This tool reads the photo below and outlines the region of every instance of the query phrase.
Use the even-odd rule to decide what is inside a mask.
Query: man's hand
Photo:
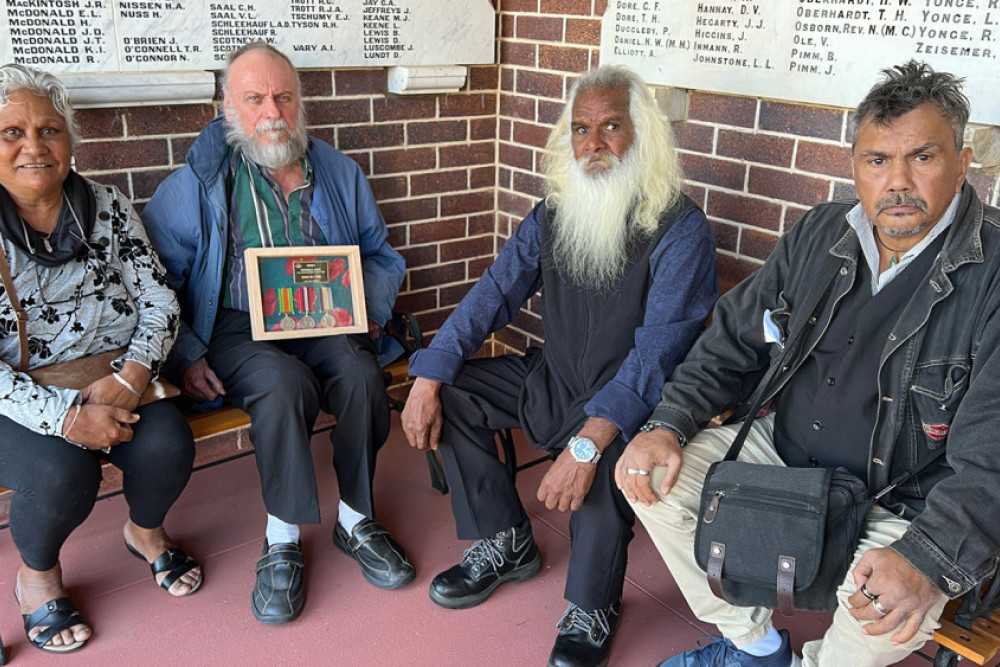
[[[659,490],[662,495],[667,495],[677,479],[683,462],[680,443],[675,433],[665,429],[656,429],[651,431],[638,433],[623,452],[618,461],[615,472],[616,483],[631,503],[640,502],[648,507],[659,501],[651,486],[649,474],[629,474],[628,470],[651,472],[653,468],[658,466],[667,468],[667,472],[660,486]]]
[[[382,329],[381,325],[370,319],[368,319],[368,332],[370,337],[373,341],[379,339],[377,338],[381,335]]]
[[[139,415],[112,405],[84,404],[71,409],[67,414],[62,427],[62,435],[72,442],[81,444],[92,450],[105,449],[131,440],[133,436],[131,425],[139,420]],[[74,414],[73,410],[78,410],[79,414]]]
[[[894,645],[903,644],[915,636],[928,610],[945,595],[901,556],[889,547],[872,548],[864,554],[852,572],[858,590],[848,598],[851,616],[860,621],[874,621],[864,626],[863,632],[868,635],[882,635],[903,626],[891,639]],[[873,606],[871,599],[861,591],[861,586],[878,599],[879,605],[887,612],[884,616]]]
[[[210,367],[204,357],[201,357],[186,368],[182,375],[180,388],[184,394],[191,397],[200,402],[211,402],[221,395],[225,395],[224,386]]]
[[[401,416],[401,423],[405,434],[410,445],[418,450],[437,449],[440,439],[440,435],[443,422],[441,404],[438,394],[442,383],[424,378],[417,378],[412,385]]]
[[[536,497],[545,504],[548,509],[556,509],[560,511],[577,511],[582,505],[585,497],[591,488],[597,469],[597,463],[578,463],[568,449],[564,449],[552,464],[540,483]]]

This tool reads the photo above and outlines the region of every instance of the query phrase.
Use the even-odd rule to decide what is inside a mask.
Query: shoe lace
[[[505,554],[503,548],[491,539],[480,539],[464,552],[462,561],[476,568],[480,568],[488,563],[495,569],[501,568],[505,561]]]
[[[702,667],[726,667],[726,659],[729,657],[732,646],[724,637],[715,635],[702,636],[698,640],[698,645],[699,649],[697,655],[699,660],[698,665]]]
[[[586,611],[574,604],[570,604],[557,625],[561,631],[579,629],[587,632],[593,641],[600,644],[611,634],[609,615],[611,608]]]

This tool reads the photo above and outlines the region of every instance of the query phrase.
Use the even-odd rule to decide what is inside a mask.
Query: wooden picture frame
[[[358,246],[296,246],[298,247],[247,248],[244,254],[249,295],[252,336],[254,340],[275,340],[368,332],[360,252]]]

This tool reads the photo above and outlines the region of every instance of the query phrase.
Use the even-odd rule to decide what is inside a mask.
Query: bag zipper
[[[743,503],[758,505],[773,509],[794,510],[803,510],[819,514],[819,509],[812,503],[799,497],[773,493],[769,490],[770,496],[759,496],[754,494],[748,489],[743,489],[744,493],[739,493],[740,489],[729,489],[728,494],[741,498]],[[705,511],[703,518],[704,523],[711,524],[715,519],[722,500],[728,493],[724,490],[717,490],[713,494]]]

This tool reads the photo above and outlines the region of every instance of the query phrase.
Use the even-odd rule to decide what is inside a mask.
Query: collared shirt
[[[290,193],[287,201],[281,188],[264,168],[247,159],[238,151],[232,151],[229,162],[232,189],[229,211],[229,239],[226,262],[223,302],[223,307],[246,311],[250,310],[243,253],[247,248],[266,247],[286,247],[306,245],[327,245],[326,239],[310,213],[314,182],[312,166],[305,155],[301,161],[305,182]]]
[[[948,208],[940,220],[921,241],[901,257],[896,263],[880,274],[879,271],[880,257],[873,229],[873,225],[859,203],[848,212],[846,218],[857,235],[872,276],[872,295],[876,294],[897,276],[909,262],[917,256],[951,225],[954,220],[961,197],[960,193],[956,194]]]

